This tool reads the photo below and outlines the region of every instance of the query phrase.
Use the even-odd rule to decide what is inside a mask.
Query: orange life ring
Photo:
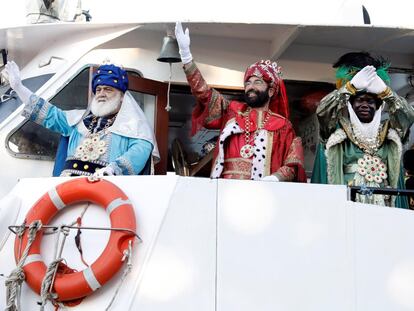
[[[91,182],[86,178],[69,180],[60,184],[43,195],[34,205],[28,213],[25,220],[28,226],[35,220],[41,220],[42,224],[47,224],[62,209],[66,206],[77,202],[86,201],[92,202],[104,208],[109,215],[112,228],[124,228],[136,232],[136,223],[134,210],[128,198],[120,188],[106,180]],[[65,274],[57,274],[54,283],[53,291],[58,295],[58,301],[69,301],[87,296],[102,286],[118,272],[122,265],[123,252],[128,248],[129,242],[134,240],[135,236],[125,231],[111,231],[109,240],[103,252],[90,267],[82,271]],[[26,281],[34,291],[40,294],[42,281],[46,273],[47,268],[41,257],[40,249],[43,233],[41,229],[37,235],[31,247],[23,268],[26,276]],[[16,236],[14,251],[16,262],[20,259],[19,249],[22,253],[26,246],[29,239],[25,233],[21,240]]]

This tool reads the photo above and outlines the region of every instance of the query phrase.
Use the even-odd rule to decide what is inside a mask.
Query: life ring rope
[[[53,286],[53,291],[57,294],[59,303],[84,297],[92,293],[101,287],[113,277],[122,267],[124,254],[137,235],[136,230],[136,219],[132,203],[123,191],[114,184],[103,179],[91,183],[87,178],[76,178],[60,184],[46,192],[33,206],[26,215],[25,223],[29,224],[36,220],[40,220],[44,224],[43,229],[48,227],[48,222],[60,211],[67,206],[79,202],[86,201],[91,202],[105,209],[111,223],[111,228],[100,228],[111,230],[108,242],[103,252],[90,267],[78,272],[62,274],[57,273]],[[31,246],[29,253],[23,267],[28,285],[40,295],[42,281],[45,276],[47,267],[43,261],[40,248],[44,232],[42,229],[37,235],[35,240]],[[15,258],[18,263],[21,255],[18,250],[20,246],[24,248],[29,242],[25,234],[21,239],[16,236],[15,245]],[[63,226],[67,228],[72,226]]]

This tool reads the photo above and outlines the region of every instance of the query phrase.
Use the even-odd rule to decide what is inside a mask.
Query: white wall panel
[[[370,310],[381,310],[403,311],[414,310],[414,212],[407,210],[374,206],[348,202],[349,206],[353,209],[355,221],[355,265],[357,304],[357,311]]]
[[[246,310],[299,310],[304,311],[337,310],[353,310],[353,276],[349,272],[352,268],[352,259],[349,252],[350,244],[347,214],[345,207],[346,191],[345,187],[282,183],[267,183],[250,181],[220,180],[218,194],[217,307],[217,311],[234,310],[242,311]]]

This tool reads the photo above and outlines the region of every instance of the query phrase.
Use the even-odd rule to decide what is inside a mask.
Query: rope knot
[[[11,286],[15,283],[21,284],[25,279],[25,275],[23,269],[19,267],[15,268],[17,269],[14,269],[5,281],[5,283],[6,287]]]
[[[16,235],[20,238],[22,238],[26,229],[26,221],[24,221],[20,226],[16,228]]]
[[[19,259],[19,261],[15,269],[10,274],[5,282],[7,290],[7,305],[5,310],[20,310],[20,299],[21,285],[25,278],[23,267],[31,246],[36,237],[37,232],[41,229],[42,225],[41,220],[37,220],[30,224],[28,232],[28,241],[26,246],[24,250]],[[18,234],[21,240],[26,229],[25,221],[18,229]]]
[[[58,297],[57,294],[52,292],[53,285],[55,276],[58,266],[63,259],[64,258],[59,258],[54,260],[49,264],[45,276],[43,279],[41,287],[41,301],[40,306],[41,304],[41,309],[39,310],[43,310],[43,309],[49,299],[53,304]]]
[[[67,228],[69,227],[63,225],[63,226],[60,227],[60,231],[66,236],[68,236],[70,232],[70,228]]]

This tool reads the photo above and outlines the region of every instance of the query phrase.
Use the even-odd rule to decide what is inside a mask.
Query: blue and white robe
[[[109,127],[107,131],[100,131],[100,140],[105,140],[107,147],[106,152],[98,157],[96,162],[104,166],[111,166],[114,170],[116,175],[132,175],[139,174],[146,164],[151,154],[156,162],[159,160],[159,153],[153,132],[138,104],[129,92],[125,92],[124,99],[121,108],[116,117],[114,124]],[[77,147],[82,144],[83,140],[90,134],[82,119],[89,114],[88,110],[78,110],[64,111],[41,98],[35,95],[32,95],[29,102],[25,106],[22,115],[32,121],[51,130],[69,138],[69,142],[67,156],[67,160],[78,160],[75,155]],[[61,175],[65,176],[69,173],[78,173],[73,170],[70,172],[64,170]]]

